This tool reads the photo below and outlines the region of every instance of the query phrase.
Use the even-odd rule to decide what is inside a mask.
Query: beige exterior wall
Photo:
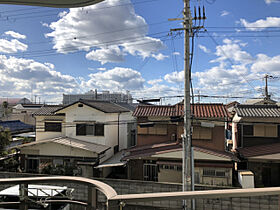
[[[199,167],[195,168],[195,173],[198,173],[199,175],[199,180],[200,184],[210,185],[221,186],[232,186],[232,169],[230,168],[212,168],[214,167],[207,168],[203,167]],[[203,170],[213,170],[223,172],[225,172],[225,176],[223,177],[211,176],[207,176],[203,175]]]
[[[59,156],[63,157],[64,156],[81,157],[85,157],[96,158],[97,156],[97,154],[92,152],[63,145],[57,143],[49,142],[48,143],[44,143],[31,146],[27,146],[29,147],[25,149],[24,146],[21,150],[21,154],[30,155],[50,156]]]
[[[232,169],[230,168],[217,168],[209,167],[211,168],[199,167],[195,167],[195,171],[197,179],[200,181],[195,183],[197,184],[201,184],[219,186],[232,186]],[[182,172],[180,169],[180,171],[172,169],[165,169],[161,168],[158,174],[158,182],[180,183],[182,183]],[[225,172],[225,176],[223,177],[211,176],[207,176],[203,175],[203,171],[204,169],[209,170],[207,169],[223,172]]]
[[[48,139],[54,138],[62,136],[65,136],[65,117],[63,116],[36,116],[36,141]],[[62,124],[62,132],[45,132],[45,122],[61,122]]]
[[[182,183],[182,171],[179,171],[167,169],[160,169],[160,172],[158,174],[158,182],[162,182],[177,183]]]

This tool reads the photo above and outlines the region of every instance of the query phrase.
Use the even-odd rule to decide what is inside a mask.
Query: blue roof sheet
[[[0,121],[0,127],[2,127],[6,129],[9,129],[12,133],[16,133],[24,131],[29,131],[34,129],[34,126],[30,125],[24,123],[19,120],[14,120],[12,121]]]

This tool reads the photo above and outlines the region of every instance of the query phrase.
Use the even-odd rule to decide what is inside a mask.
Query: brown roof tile
[[[275,144],[270,144],[254,146],[250,147],[240,148],[237,149],[241,156],[246,158],[258,156],[267,155],[273,154],[280,153],[280,143],[273,143]]]
[[[184,114],[184,105],[181,103],[177,103],[179,104],[166,106],[150,105],[141,105],[137,107],[133,114],[134,116],[139,117],[157,116],[164,117],[170,117],[183,116]],[[195,118],[221,118],[230,117],[230,115],[223,104],[195,104],[191,105],[191,111],[192,111]]]

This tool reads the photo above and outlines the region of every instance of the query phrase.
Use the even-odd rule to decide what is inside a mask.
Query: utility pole
[[[191,80],[190,51],[190,36],[194,36],[193,29],[198,30],[204,27],[200,26],[192,27],[192,18],[190,10],[190,0],[184,0],[184,7],[183,18],[178,18],[168,19],[172,21],[177,20],[183,20],[183,28],[171,29],[171,31],[179,31],[183,30],[185,35],[184,42],[184,54],[185,52],[184,59],[184,133],[182,137],[182,151],[183,155],[182,160],[183,165],[182,169],[182,173],[183,191],[190,191],[194,190],[194,163],[192,146],[191,135],[191,97],[190,84]],[[203,17],[199,6],[198,9],[198,17],[195,9],[195,14],[194,21],[199,20],[200,25],[200,20],[204,20],[206,19],[204,7],[203,8]],[[194,209],[194,203],[195,205],[194,199],[192,202],[184,200],[183,203],[183,209],[185,210],[190,209]]]
[[[268,78],[273,78],[273,77],[267,74],[264,76],[265,82],[265,98],[266,100],[270,99],[270,95],[268,93]]]
[[[191,23],[192,23],[190,11],[190,4],[189,0],[184,0],[184,23],[183,21],[185,38],[184,41],[184,49],[185,53],[184,60],[184,80],[185,78],[184,84],[185,82],[184,89],[185,92],[184,97],[184,125],[183,148],[183,184],[183,191],[190,191],[192,190],[191,186],[192,177],[191,166],[192,162],[191,157],[191,109],[190,102],[191,104],[190,89],[190,75],[191,77],[190,70],[190,43],[189,43],[191,28],[192,27]],[[187,204],[185,201],[185,205]]]

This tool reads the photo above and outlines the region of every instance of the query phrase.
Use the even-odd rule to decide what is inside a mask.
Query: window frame
[[[103,123],[93,124],[79,123],[77,124],[76,125],[76,136],[104,136],[105,134],[105,130],[104,125]],[[101,132],[99,133],[97,133],[97,128],[96,130],[97,125],[100,129],[101,128]],[[102,129],[101,127],[99,126],[102,126]],[[81,130],[82,129],[84,130]]]
[[[47,132],[62,132],[62,123],[60,122],[44,122],[44,131]],[[58,129],[52,129],[50,128],[55,128],[58,127]],[[52,124],[52,126],[49,125]]]

